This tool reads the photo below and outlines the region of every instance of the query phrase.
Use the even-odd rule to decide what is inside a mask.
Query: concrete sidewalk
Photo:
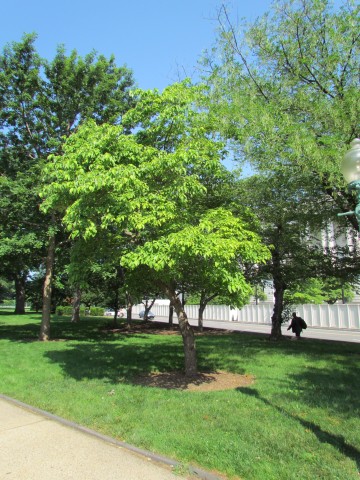
[[[201,478],[207,480],[214,480],[218,478],[209,473],[190,468],[188,476],[180,476],[171,472],[177,463],[167,458],[155,455],[111,438],[103,436],[95,432],[2,395],[0,395],[0,479],[29,480],[131,480],[177,480],[193,478]]]

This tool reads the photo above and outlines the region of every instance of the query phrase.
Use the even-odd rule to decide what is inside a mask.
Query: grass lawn
[[[180,335],[170,335],[105,333],[98,329],[110,319],[86,318],[77,326],[64,317],[52,319],[51,335],[54,341],[36,342],[40,326],[40,315],[31,313],[21,316],[0,312],[0,392],[108,435],[138,446],[205,469],[221,473],[230,478],[265,480],[316,480],[359,480],[360,456],[360,345],[311,340],[270,342],[265,336],[245,334],[204,335],[196,337],[200,370],[222,370],[255,376],[255,381],[251,386],[222,391],[200,392],[171,390],[135,385],[130,381],[138,374],[183,369],[182,341]]]

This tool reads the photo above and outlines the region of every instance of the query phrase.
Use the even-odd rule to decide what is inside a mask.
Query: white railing
[[[309,327],[348,329],[360,329],[360,304],[352,304],[318,305],[309,304],[305,305],[299,305],[293,310],[304,319]],[[257,305],[248,305],[240,309],[232,309],[228,306],[220,305],[208,305],[204,312],[204,320],[226,321],[230,322],[233,321],[246,323],[267,324],[271,324],[271,318],[273,311],[273,304],[266,303]],[[169,305],[153,305],[151,310],[156,316],[165,317],[169,316]],[[186,305],[185,310],[189,319],[197,320],[199,305]],[[136,315],[142,310],[144,310],[144,306],[140,304],[133,307],[133,314]]]
[[[204,320],[231,321],[233,309],[232,311],[229,306],[219,305],[208,305],[205,310],[203,316]],[[167,317],[169,316],[169,305],[153,305],[151,310],[156,316]],[[187,315],[189,319],[198,319],[198,315],[199,305],[186,305],[185,310]],[[144,304],[138,304],[133,307],[133,312],[136,316],[140,311],[144,310]]]
[[[296,310],[299,315],[304,318],[309,326],[331,328],[360,329],[360,305],[356,304],[340,304],[338,305],[305,305],[299,306]]]

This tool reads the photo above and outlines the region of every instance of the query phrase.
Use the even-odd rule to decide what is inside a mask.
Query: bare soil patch
[[[134,321],[129,328],[126,323],[122,323],[115,327],[110,324],[106,327],[101,329],[104,333],[121,334],[138,334],[142,333],[146,334],[167,335],[181,335],[178,324],[169,327],[169,324],[160,322],[152,321],[144,321],[142,322],[138,321]],[[222,330],[204,327],[202,332],[195,326],[191,326],[196,335],[225,335],[234,332],[229,330]]]
[[[152,373],[139,376],[132,380],[132,383],[143,386],[188,391],[198,391],[202,392],[211,391],[219,391],[229,389],[233,389],[250,385],[254,383],[255,377],[248,375],[235,374],[227,372],[219,371],[220,372],[200,373],[193,377],[187,377],[180,372],[172,372]]]

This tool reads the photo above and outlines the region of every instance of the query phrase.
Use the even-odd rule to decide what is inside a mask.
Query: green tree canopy
[[[91,118],[98,123],[106,122],[117,123],[128,108],[134,104],[134,98],[129,94],[133,83],[132,73],[128,68],[116,66],[114,57],[107,58],[94,52],[82,57],[74,50],[68,56],[63,46],[59,47],[53,59],[48,61],[40,57],[35,48],[36,34],[25,35],[21,41],[6,45],[0,57],[0,191],[1,243],[0,254],[3,265],[8,265],[5,274],[9,277],[24,277],[23,273],[38,267],[46,256],[46,249],[54,250],[56,243],[48,240],[55,235],[61,240],[62,229],[56,217],[50,212],[46,215],[39,211],[39,192],[44,180],[42,170],[50,153],[60,153],[63,141],[86,119]],[[53,262],[54,251],[47,257]]]
[[[271,259],[264,265],[260,265],[255,269],[250,267],[249,276],[254,281],[268,279],[273,282],[275,303],[272,319],[272,328],[271,337],[278,338],[281,334],[282,315],[286,290],[294,290],[295,286],[303,283],[316,274],[323,277],[329,266],[329,260],[316,236],[327,223],[332,214],[333,204],[322,191],[315,178],[299,170],[296,175],[292,176],[287,172],[280,170],[270,175],[259,174],[239,181],[237,193],[239,204],[248,206],[259,217],[259,226],[258,231],[271,251]]]
[[[293,168],[305,170],[317,178],[324,192],[336,202],[338,211],[354,210],[354,198],[347,190],[339,168],[341,160],[352,139],[359,136],[360,98],[359,79],[360,7],[352,1],[345,1],[338,9],[334,9],[330,0],[287,0],[275,3],[271,11],[250,25],[237,25],[232,21],[230,13],[224,5],[219,11],[220,33],[216,49],[204,60],[208,81],[212,88],[211,95],[212,104],[219,120],[218,126],[224,134],[235,141],[240,158],[251,163],[253,167],[266,172],[272,172],[281,168],[286,172]],[[348,220],[355,229],[359,228],[355,216],[349,216]]]
[[[50,183],[43,189],[44,209],[57,209],[63,213],[63,221],[74,238],[92,239],[106,232],[118,246],[116,253],[120,264],[130,270],[147,267],[160,290],[170,299],[177,313],[184,344],[186,374],[195,374],[197,369],[194,335],[176,292],[195,268],[198,260],[205,260],[216,273],[218,280],[225,284],[230,292],[248,288],[238,264],[243,261],[260,263],[268,257],[268,249],[262,245],[258,236],[249,229],[244,221],[233,216],[229,210],[219,205],[215,208],[209,208],[206,199],[208,181],[222,176],[223,168],[220,161],[224,152],[223,144],[211,138],[207,114],[197,106],[202,94],[202,87],[193,87],[186,82],[168,87],[162,92],[138,92],[139,101],[135,108],[125,115],[123,122],[125,126],[96,125],[90,121],[65,142],[62,156],[54,156],[46,168]],[[126,134],[124,128],[135,127],[133,135]]]

